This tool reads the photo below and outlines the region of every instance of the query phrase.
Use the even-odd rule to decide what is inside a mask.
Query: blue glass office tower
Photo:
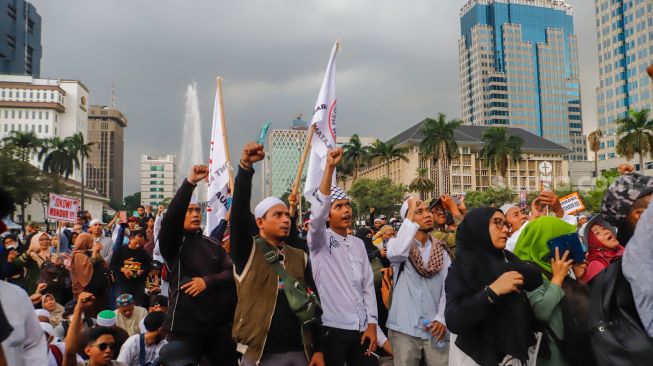
[[[33,5],[23,0],[0,0],[0,74],[30,75],[36,77],[40,77],[40,64],[42,52],[41,39],[41,18]]]
[[[598,118],[598,128],[602,130],[604,136],[599,154],[599,160],[607,160],[617,157],[615,149],[617,140],[615,120],[624,117],[629,109],[638,110],[647,109],[651,110],[653,106],[653,85],[645,69],[653,62],[653,0],[595,0],[596,23],[600,85],[597,90]]]
[[[577,47],[577,40],[573,26],[572,8],[562,0],[469,0],[461,11],[461,37],[459,44],[462,114],[464,123],[474,125],[507,125],[521,128],[567,147],[572,151],[566,157],[572,160],[586,160],[587,150],[583,133]]]

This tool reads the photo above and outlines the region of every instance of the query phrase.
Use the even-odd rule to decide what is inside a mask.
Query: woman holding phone
[[[445,285],[447,303],[445,313],[446,325],[452,333],[449,364],[454,365],[497,365],[530,364],[534,361],[537,344],[535,317],[524,291],[533,291],[543,283],[540,269],[536,266],[523,261],[505,249],[510,226],[502,212],[495,208],[477,208],[466,215],[456,234],[457,251],[455,260],[449,270]]]
[[[571,234],[576,235],[576,227],[555,217],[544,216],[532,222],[525,228],[518,241],[514,252],[519,258],[537,265],[543,272],[543,282],[541,286],[527,293],[529,301],[538,320],[545,324],[546,339],[538,354],[537,365],[551,366],[582,365],[594,365],[590,350],[589,333],[578,337],[565,326],[565,321],[587,322],[589,302],[589,288],[574,279],[583,276],[586,266],[583,260],[575,264],[573,258],[580,250],[580,257],[583,258],[580,242],[576,236],[576,242],[561,240]],[[573,268],[574,278],[567,277]]]

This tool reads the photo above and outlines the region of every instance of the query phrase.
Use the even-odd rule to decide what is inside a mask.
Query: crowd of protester
[[[250,209],[254,165],[265,158],[262,145],[250,143],[242,151],[228,217],[207,237],[201,227],[202,209],[194,195],[195,186],[209,175],[207,166],[194,166],[167,208],[140,207],[133,217],[118,214],[107,224],[81,211],[77,223],[59,225],[49,233],[30,223],[22,233],[4,232],[0,249],[0,365],[311,365],[634,365],[643,365],[653,359],[653,251],[649,235],[653,229],[653,208],[648,208],[653,190],[653,178],[627,171],[608,188],[599,213],[592,217],[567,215],[554,192],[544,191],[525,208],[508,201],[468,211],[463,197],[443,195],[427,201],[407,196],[395,217],[388,218],[371,207],[369,222],[355,230],[349,195],[332,183],[334,172],[343,155],[342,149],[329,150],[322,184],[307,195],[310,206],[309,220],[298,222],[297,193],[291,193],[287,202],[269,196]]]

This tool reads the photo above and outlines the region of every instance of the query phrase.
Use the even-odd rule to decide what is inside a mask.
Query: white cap
[[[287,207],[285,203],[279,199],[275,197],[268,197],[263,200],[255,207],[254,211],[254,215],[256,219],[261,218],[273,207],[277,205],[282,205],[285,207]]]
[[[510,209],[514,208],[518,208],[518,207],[512,204],[504,204],[504,205],[500,207],[500,210],[504,213],[502,214],[507,215],[507,213]]]
[[[35,312],[38,318],[39,316],[48,317],[46,318],[50,319],[50,315],[49,311],[48,311],[44,309],[36,309]]]
[[[98,223],[102,225],[104,224],[98,219],[92,219],[89,224],[89,226],[93,226],[94,224],[98,224]]]
[[[52,336],[54,335],[54,329],[50,323],[42,322],[40,322],[40,325],[42,329],[47,335]]]

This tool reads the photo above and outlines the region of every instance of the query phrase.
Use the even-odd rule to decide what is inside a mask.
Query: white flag
[[[216,91],[210,147],[208,186],[208,202],[206,226],[204,234],[209,236],[215,228],[226,215],[227,211],[229,176],[229,165],[227,161],[223,137],[225,133],[222,128],[221,109],[224,107],[220,104],[221,96],[221,89],[219,86]]]
[[[306,180],[304,188],[304,195],[309,198],[314,190],[318,188],[323,177],[326,164],[326,157],[328,150],[336,147],[336,57],[339,46],[338,40],[333,47],[321,88],[316,103],[311,121],[311,125],[315,124],[315,129],[311,144],[311,151]],[[332,185],[335,185],[335,179],[336,175],[334,173]]]

